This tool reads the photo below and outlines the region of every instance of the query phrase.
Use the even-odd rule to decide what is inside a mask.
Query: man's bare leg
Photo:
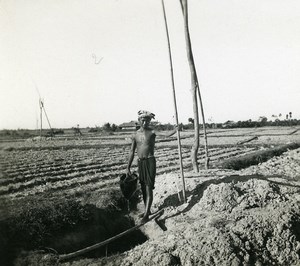
[[[146,185],[145,184],[141,184],[142,195],[145,209],[146,209],[147,195],[146,189]],[[139,215],[139,218],[143,218],[144,217],[144,213],[143,213]]]
[[[146,197],[147,195],[146,199],[145,212],[143,217],[142,222],[145,222],[149,220],[149,216],[151,213],[150,211],[153,200],[153,191],[151,187],[150,186],[146,186]]]

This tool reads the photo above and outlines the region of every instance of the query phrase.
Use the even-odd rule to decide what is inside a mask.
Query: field
[[[0,196],[10,200],[19,199],[31,195],[46,194],[51,197],[63,196],[67,197],[75,194],[78,198],[88,192],[104,190],[108,187],[118,189],[119,175],[125,171],[130,147],[129,134],[120,134],[101,136],[93,134],[85,135],[81,138],[75,138],[71,135],[40,141],[31,140],[7,143],[3,141],[1,145],[1,165]],[[217,163],[223,160],[241,156],[255,151],[293,142],[299,141],[299,131],[292,135],[287,135],[295,129],[287,128],[265,128],[254,130],[243,129],[233,130],[234,129],[208,131],[209,154],[212,167]],[[158,175],[179,170],[177,140],[173,138],[167,141],[158,139],[156,156],[158,163]],[[182,132],[181,137],[183,164],[186,170],[191,170],[190,157],[190,147],[192,143],[193,132]],[[235,145],[245,139],[257,134],[258,139],[244,145]],[[203,163],[204,154],[203,145],[203,138],[201,138],[202,146],[199,150],[199,163]]]
[[[130,146],[130,133],[122,132],[111,134],[89,133],[85,132],[81,137],[65,134],[53,138],[14,140],[2,139],[0,143],[0,175],[1,225],[10,226],[10,230],[19,226],[19,230],[31,230],[31,225],[15,226],[11,223],[21,222],[22,217],[33,215],[38,218],[40,208],[47,210],[65,204],[66,212],[73,206],[77,208],[83,207],[83,213],[77,212],[75,222],[68,216],[59,224],[60,215],[52,219],[61,229],[59,235],[68,230],[64,228],[74,222],[74,230],[88,222],[95,225],[87,216],[90,211],[94,214],[100,210],[112,210],[120,212],[120,217],[124,217],[124,210],[119,185],[119,176],[125,172]],[[261,163],[290,149],[299,148],[300,138],[300,128],[284,127],[265,127],[252,129],[208,129],[208,139],[210,162],[210,169],[206,171],[203,168],[204,160],[203,137],[201,136],[200,148],[198,157],[201,169],[199,174],[191,173],[190,150],[193,138],[193,131],[188,131],[181,132],[182,152],[184,171],[189,179],[221,175],[227,172],[231,174],[235,171],[226,169],[226,162],[237,162],[242,158],[249,160],[249,165]],[[166,139],[157,139],[156,147],[157,169],[157,179],[160,185],[167,176],[179,178],[179,167],[177,143],[176,138]],[[14,260],[20,256],[22,250],[29,252],[37,250],[39,245],[52,244],[56,235],[42,222],[36,226],[44,225],[43,230],[39,229],[40,240],[30,246],[27,242],[30,237],[20,239],[16,236],[12,241],[5,233],[3,238],[10,242],[7,260],[11,263],[15,260],[21,265],[22,259]],[[82,243],[72,244],[68,243],[73,247],[62,247],[58,245],[54,248],[60,252],[70,252],[82,247]],[[173,195],[175,199],[181,186],[179,181],[174,181],[177,185]],[[135,218],[131,216],[128,226],[132,226]],[[101,258],[102,253],[91,256],[95,258]],[[124,252],[116,247],[117,253]],[[164,190],[168,190],[168,184],[165,184]],[[136,160],[132,167],[136,170]],[[120,229],[116,229],[111,234],[113,235]],[[149,233],[145,232],[146,238],[149,238]],[[159,188],[155,195],[159,197]],[[47,237],[40,232],[47,232]],[[131,248],[140,243],[135,243]],[[277,151],[273,155],[272,151]],[[258,154],[260,159],[257,161]],[[32,209],[36,210],[33,214]]]

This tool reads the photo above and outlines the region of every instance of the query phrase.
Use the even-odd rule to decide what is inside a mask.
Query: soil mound
[[[165,224],[169,232],[149,241],[142,246],[138,246],[128,254],[122,265],[149,265],[153,262],[157,265],[299,265],[300,235],[300,213],[298,201],[289,196],[285,196],[280,186],[272,181],[255,179],[255,177],[244,177],[243,181],[208,185],[200,200],[192,206],[188,206],[175,217],[171,219],[165,218]],[[201,185],[197,190],[201,194]]]

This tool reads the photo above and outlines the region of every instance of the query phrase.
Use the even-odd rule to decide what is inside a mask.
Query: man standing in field
[[[153,191],[155,182],[156,170],[156,160],[154,156],[154,149],[156,136],[160,136],[169,137],[176,133],[178,126],[176,126],[174,130],[168,134],[159,133],[154,131],[153,129],[149,127],[151,119],[152,119],[156,116],[154,114],[148,111],[138,111],[138,119],[140,127],[132,137],[132,143],[129,158],[127,169],[127,175],[131,175],[130,169],[134,158],[135,150],[137,150],[138,162],[138,166],[139,178],[141,186],[144,204],[145,204],[145,211],[143,215],[142,222],[145,222],[149,219],[150,211],[153,199]]]

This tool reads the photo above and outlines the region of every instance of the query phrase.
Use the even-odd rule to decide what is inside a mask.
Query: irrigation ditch
[[[296,149],[300,147],[300,143],[288,143],[290,144],[281,145],[277,147],[272,147],[262,150],[255,151],[250,153],[250,154],[241,155],[237,157],[230,158],[217,163],[215,166],[217,168],[229,169],[238,170],[267,161],[268,160],[275,156],[278,156],[287,151],[290,150]]]
[[[84,205],[74,199],[63,200],[65,199],[50,200],[35,197],[35,199],[27,199],[17,211],[14,216],[4,219],[0,221],[0,265],[55,265],[59,259],[59,254],[68,254],[106,240],[136,226],[134,220],[128,215],[127,202],[121,197],[112,199],[115,203],[114,207],[98,208],[91,204]],[[148,238],[142,231],[137,228],[126,235],[119,237],[117,241],[113,241],[89,252],[85,252],[84,257],[89,258],[99,258],[115,254],[124,252],[131,249],[135,246],[145,242]],[[131,203],[133,209],[138,197],[135,197]]]

